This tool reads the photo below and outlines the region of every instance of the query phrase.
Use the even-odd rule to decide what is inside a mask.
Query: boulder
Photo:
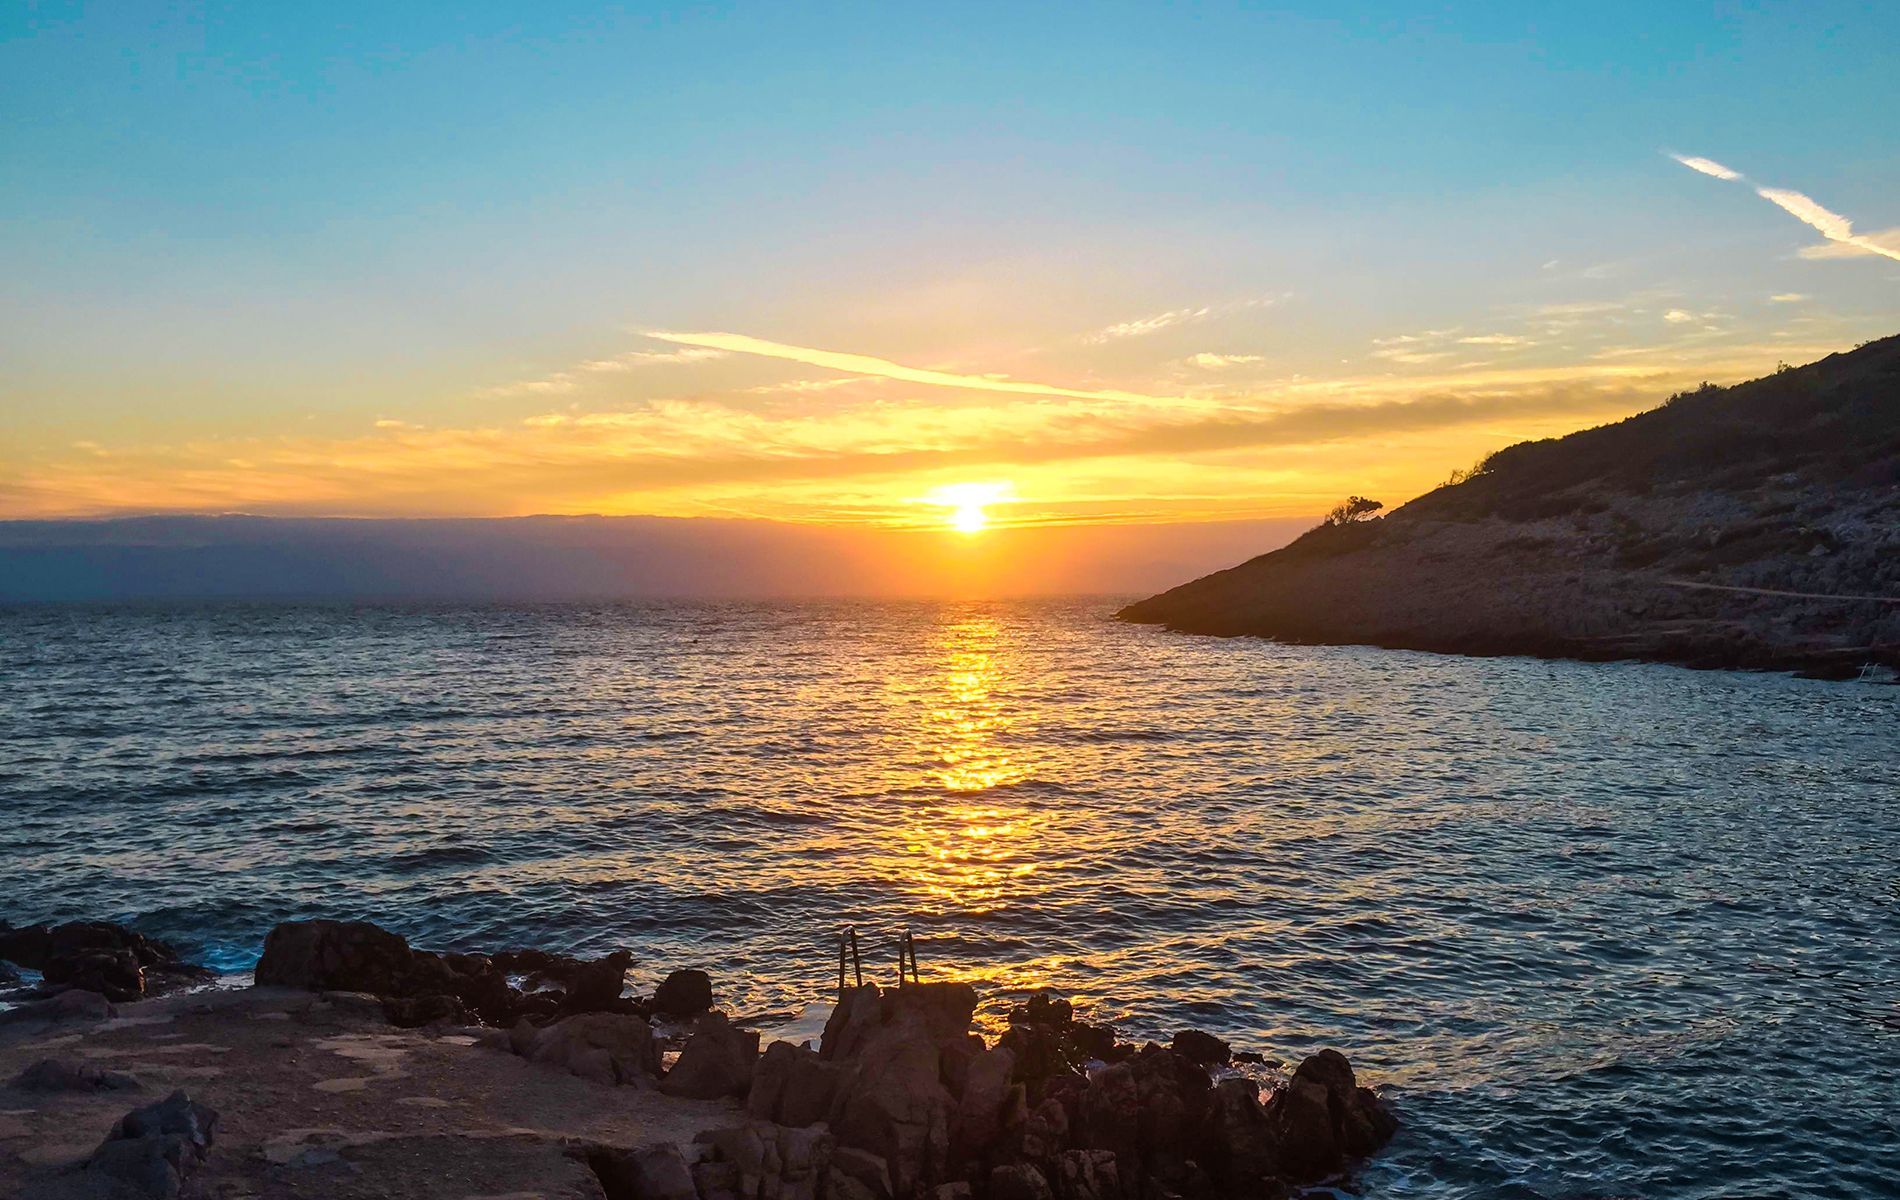
[[[881,1024],[883,1016],[881,992],[875,983],[843,991],[828,1018],[820,1040],[819,1055],[826,1061],[849,1059],[856,1056],[869,1034]]]
[[[881,997],[883,1023],[890,1024],[907,1017],[914,1017],[940,1046],[962,1046],[968,1042],[970,1023],[978,1001],[975,988],[967,982],[934,982],[907,984],[884,992]]]
[[[1245,1191],[1278,1174],[1279,1167],[1278,1141],[1258,1097],[1258,1086],[1251,1079],[1229,1078],[1215,1086],[1213,1095],[1212,1136],[1217,1149],[1210,1164],[1224,1180],[1230,1192]]]
[[[1309,1182],[1339,1174],[1351,1160],[1365,1157],[1379,1150],[1397,1131],[1397,1121],[1372,1091],[1358,1086],[1347,1058],[1334,1050],[1324,1049],[1302,1061],[1288,1085],[1276,1094],[1265,1113],[1278,1147],[1281,1173],[1295,1182]]]
[[[388,996],[383,998],[381,1006],[386,1019],[398,1028],[418,1028],[431,1025],[467,1025],[471,1023],[471,1014],[453,994],[437,993],[421,996]]]
[[[574,1015],[539,1030],[523,1020],[509,1033],[514,1052],[532,1061],[556,1066],[582,1077],[606,1084],[631,1084],[650,1081],[659,1073],[659,1049],[647,1021],[634,1014],[603,1013]]]
[[[748,1112],[754,1117],[790,1127],[808,1126],[828,1119],[843,1071],[839,1064],[823,1061],[814,1050],[777,1040],[768,1047],[756,1066],[748,1098]]]
[[[661,1090],[668,1095],[694,1099],[714,1099],[731,1096],[742,1098],[750,1088],[758,1055],[758,1032],[734,1029],[720,1014],[708,1013],[700,1018],[698,1028],[688,1039],[673,1067],[661,1082]]]
[[[950,1121],[956,1102],[940,1080],[941,1051],[926,1014],[921,1008],[895,1004],[888,1011],[889,1021],[867,1031],[851,1060],[834,1105],[832,1128],[840,1146],[857,1148],[881,1156],[890,1165],[894,1195],[907,1196],[946,1180]]]
[[[1040,1170],[1028,1163],[1010,1163],[996,1166],[990,1173],[987,1191],[988,1200],[1054,1200],[1049,1182]]]
[[[691,1170],[677,1145],[666,1145],[631,1150],[599,1146],[587,1152],[588,1163],[599,1179],[608,1200],[699,1200]]]
[[[1117,1157],[1114,1153],[1103,1150],[1078,1150],[1065,1151],[1057,1157],[1055,1164],[1054,1190],[1064,1200],[1135,1200],[1139,1190],[1132,1187],[1125,1189]]]
[[[952,1136],[954,1152],[959,1159],[986,1154],[1001,1136],[1006,1112],[1012,1096],[1015,1055],[1008,1048],[999,1046],[979,1053],[967,1064],[953,1119]]]
[[[354,991],[385,996],[414,994],[415,955],[404,938],[369,922],[308,921],[281,922],[268,933],[254,979],[258,986],[284,986],[319,991]]]
[[[695,1016],[712,1008],[713,994],[710,978],[704,971],[693,969],[680,969],[670,973],[655,991],[652,1001],[653,1011],[658,1014],[678,1018]]]
[[[135,1000],[146,994],[154,976],[187,979],[207,978],[213,973],[181,960],[171,946],[115,923],[89,921],[17,928],[0,925],[0,958],[41,972],[47,983],[97,992],[116,1002]]]
[[[47,999],[0,1012],[0,1025],[41,1021],[53,1023],[108,1020],[117,1017],[117,1008],[101,994],[81,989],[70,989]]]
[[[127,1073],[108,1070],[89,1064],[59,1059],[43,1059],[27,1067],[11,1083],[14,1088],[31,1091],[54,1092],[89,1092],[119,1090],[140,1090],[142,1086],[137,1078]]]
[[[47,982],[97,993],[116,1003],[137,1000],[146,992],[145,972],[136,954],[128,949],[95,948],[78,950],[49,958],[42,972]]]
[[[143,1196],[166,1200],[179,1196],[185,1178],[203,1163],[213,1143],[218,1114],[191,1101],[185,1092],[177,1091],[165,1100],[130,1112],[121,1119],[86,1163],[85,1171],[112,1178]]]
[[[892,1193],[891,1176],[888,1162],[882,1157],[854,1147],[839,1147],[834,1149],[831,1160],[832,1170],[854,1181],[863,1192],[879,1200],[890,1200]]]
[[[36,971],[43,967],[51,947],[49,927],[36,925],[16,928],[8,924],[0,923],[0,958]]]
[[[588,1012],[609,1010],[620,1000],[625,986],[625,974],[632,961],[632,954],[620,949],[596,961],[577,964],[567,978],[567,993],[563,1008],[573,1012]],[[708,1007],[710,1003],[710,983],[707,984]]]
[[[1203,1067],[1228,1064],[1233,1058],[1232,1049],[1227,1042],[1205,1032],[1190,1029],[1176,1032],[1169,1048],[1177,1055]]]

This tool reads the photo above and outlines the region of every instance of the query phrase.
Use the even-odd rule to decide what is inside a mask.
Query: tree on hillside
[[[1352,496],[1335,506],[1327,513],[1324,523],[1330,526],[1342,526],[1356,523],[1369,519],[1384,507],[1382,502],[1359,496]]]

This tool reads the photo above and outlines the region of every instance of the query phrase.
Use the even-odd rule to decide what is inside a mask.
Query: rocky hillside
[[[1294,642],[1371,645],[1459,653],[1669,661],[1701,666],[1797,669],[1850,677],[1867,661],[1900,666],[1900,337],[1892,337],[1727,389],[1705,386],[1626,420],[1559,438],[1516,445],[1492,454],[1473,472],[1376,519],[1317,527],[1287,547],[1131,605],[1120,617],[1194,633],[1266,636]]]

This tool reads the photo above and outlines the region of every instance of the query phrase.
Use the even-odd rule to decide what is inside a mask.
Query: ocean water
[[[1333,1044],[1397,1105],[1405,1130],[1360,1182],[1375,1197],[1900,1196],[1900,689],[1647,666],[1492,660],[1191,638],[1111,622],[1112,602],[492,607],[0,609],[0,917],[126,919],[232,971],[248,967],[275,921],[314,915],[373,918],[432,948],[633,949],[646,983],[679,964],[710,968],[730,1010],[779,1021],[834,985],[837,929],[857,925],[872,978],[891,978],[896,930],[914,929],[925,976],[975,980],[991,1017],[1015,995],[1053,986],[1133,1036],[1200,1026],[1283,1062]]]

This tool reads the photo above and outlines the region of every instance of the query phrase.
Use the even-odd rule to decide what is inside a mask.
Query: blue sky
[[[1415,492],[1472,450],[1636,410],[1695,377],[1734,378],[1893,331],[1900,268],[1879,240],[1900,224],[1900,5],[1075,6],[24,5],[0,15],[0,318],[0,516],[164,509],[404,512],[661,511],[879,520],[963,477],[1008,482],[1037,519],[1164,520],[1311,512],[1354,471]],[[1143,456],[1139,433],[1190,421],[1523,388],[1523,410],[1381,437],[1367,432]],[[690,331],[1180,403],[1079,410],[835,370],[702,339],[694,360],[652,333]],[[1875,242],[1833,242],[1755,187],[1797,191]],[[1014,447],[1124,423],[1114,447],[1059,463]],[[1747,184],[1684,168],[1669,152],[1726,163]],[[682,444],[710,465],[702,478],[667,461]],[[545,440],[592,418],[585,444]],[[1639,362],[1650,370],[1605,377],[1601,365]]]

